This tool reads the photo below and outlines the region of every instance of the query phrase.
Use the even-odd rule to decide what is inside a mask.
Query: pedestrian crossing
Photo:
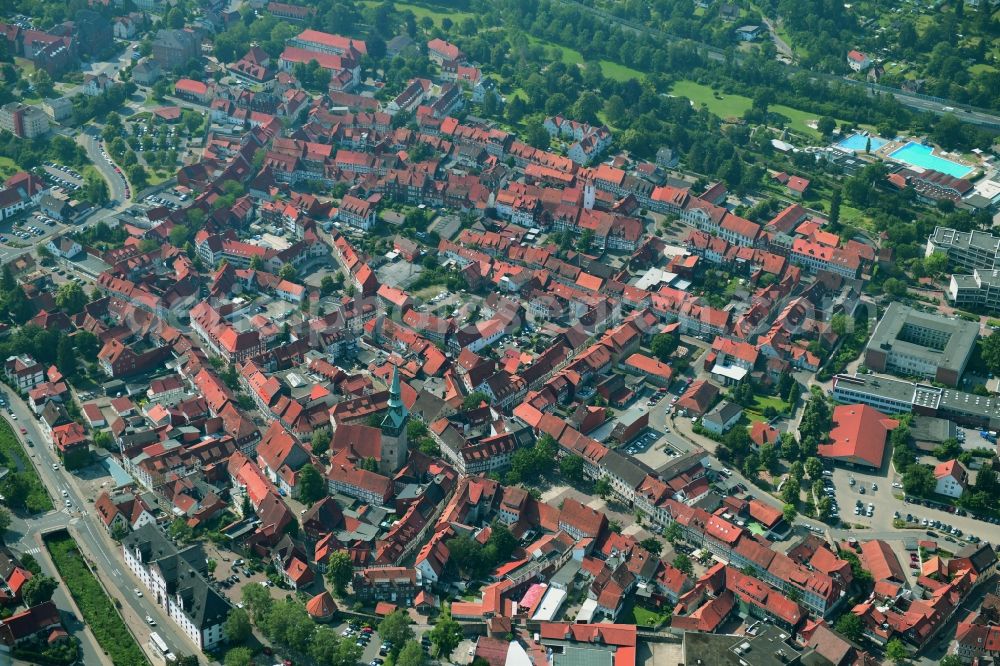
[[[28,554],[35,555],[40,553],[41,552],[41,548],[36,546],[35,547],[29,548],[25,550],[22,554]]]

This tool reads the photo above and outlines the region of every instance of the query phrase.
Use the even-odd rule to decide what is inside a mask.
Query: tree
[[[672,564],[675,568],[684,573],[690,575],[693,571],[693,567],[692,563],[687,555],[683,553],[678,553],[673,560]]]
[[[894,638],[889,641],[886,645],[885,653],[887,658],[897,664],[900,664],[906,661],[908,657],[908,652],[900,639]]]
[[[627,111],[624,101],[620,95],[611,95],[604,104],[604,110],[605,116],[611,124],[616,124],[624,118]]]
[[[934,449],[933,453],[938,460],[945,461],[951,460],[958,457],[962,452],[962,446],[956,438],[948,438]]]
[[[36,576],[41,574],[41,568],[34,556],[29,553],[24,553],[21,557],[21,562],[25,569],[32,573],[32,575]]]
[[[334,630],[329,627],[319,627],[313,634],[309,647],[309,655],[314,659],[315,663],[330,666],[355,666],[361,657],[362,649],[357,647],[353,639],[341,639]]]
[[[526,143],[540,150],[548,150],[551,139],[549,134],[540,121],[533,121],[526,125],[524,133]]]
[[[863,624],[861,618],[857,615],[851,612],[846,612],[836,621],[835,630],[850,641],[857,642],[861,640],[863,633]]]
[[[828,223],[831,229],[839,229],[839,224],[840,210],[842,199],[842,195],[840,189],[835,189],[831,195],[830,208],[828,219]]]
[[[51,577],[42,574],[34,576],[24,583],[21,593],[25,604],[30,607],[43,603],[50,600],[58,586],[58,581]]]
[[[436,657],[447,659],[458,646],[462,639],[463,635],[461,627],[452,617],[449,610],[446,606],[439,617],[433,629],[429,632],[429,637],[436,650]]]
[[[413,630],[410,626],[409,616],[402,610],[397,610],[385,617],[380,623],[378,627],[378,632],[383,640],[392,643],[393,649],[391,653],[395,657],[406,642],[414,638],[415,635]]]
[[[170,243],[176,247],[182,247],[188,239],[190,231],[186,225],[180,224],[175,226],[170,230],[169,237]]]
[[[819,500],[816,506],[819,519],[825,522],[829,522],[831,520],[834,509],[833,501],[830,497],[822,496]]]
[[[224,666],[252,666],[253,662],[253,652],[248,647],[236,647],[229,650],[226,654],[224,660]]]
[[[932,470],[929,466],[920,464],[913,464],[903,473],[903,486],[906,493],[919,496],[930,496],[934,491],[936,487],[936,480]]]
[[[170,536],[174,539],[183,542],[189,541],[193,536],[193,531],[184,518],[178,517],[171,524],[168,531]]]
[[[676,522],[672,522],[663,530],[663,536],[669,543],[674,544],[681,539],[682,534],[680,525]]]
[[[907,288],[905,282],[895,278],[888,278],[883,283],[883,291],[887,294],[894,297],[901,297],[907,293]]]
[[[56,305],[68,314],[76,314],[80,312],[86,304],[88,300],[86,295],[79,283],[73,282],[67,282],[58,289],[56,296]]]
[[[830,327],[833,332],[839,336],[842,336],[849,331],[849,318],[843,314],[835,314],[830,321]]]
[[[120,522],[116,522],[111,529],[110,534],[111,538],[116,541],[119,542],[129,534],[129,528],[124,524]]]
[[[479,407],[480,403],[484,402],[487,404],[491,403],[489,397],[485,394],[479,391],[475,391],[466,396],[463,401],[462,406],[462,410],[470,410]]]
[[[418,642],[412,640],[404,644],[395,661],[395,666],[424,666],[427,661],[426,654]]]
[[[100,348],[98,337],[89,331],[79,330],[74,334],[73,338],[76,349],[80,357],[86,359],[91,359],[95,358]]]
[[[602,498],[606,498],[611,494],[612,490],[610,482],[605,478],[601,478],[596,482],[595,487],[595,493]]]
[[[788,503],[783,506],[783,515],[786,522],[790,524],[793,523],[798,514],[797,510],[794,504]]]
[[[326,496],[327,486],[322,476],[313,464],[307,464],[300,470],[297,485],[299,489],[299,496],[302,501],[310,504]]]
[[[266,616],[268,616],[274,605],[274,601],[267,588],[259,585],[247,585],[243,587],[242,596],[242,600],[256,624],[260,625]]]
[[[77,371],[77,358],[72,339],[64,335],[60,337],[57,349],[57,358],[56,365],[59,370],[64,376],[69,377],[75,376]]]
[[[924,258],[923,263],[923,269],[928,275],[935,276],[946,271],[948,264],[948,257],[946,253],[937,251]]]
[[[769,473],[774,474],[778,472],[780,468],[779,450],[771,443],[766,443],[760,448],[759,452],[760,462]],[[795,472],[797,471],[793,466],[791,477],[797,481],[802,477]]]
[[[793,477],[788,477],[785,481],[782,487],[782,498],[785,503],[794,505],[798,502],[801,488],[799,482]]]
[[[282,603],[276,603],[261,624],[262,631],[272,640],[299,652],[306,652],[316,627],[303,604],[289,597]]]
[[[667,362],[675,351],[679,345],[679,335],[672,333],[661,333],[654,336],[651,342],[650,348],[654,356],[662,362]]]
[[[602,109],[603,105],[600,97],[595,93],[591,91],[585,91],[578,97],[574,107],[574,114],[578,120],[589,123],[599,123],[597,113]]]
[[[943,657],[939,663],[939,666],[963,666],[963,662],[961,658],[954,654],[948,654]]]
[[[223,627],[223,630],[227,640],[232,643],[243,643],[249,638],[252,632],[249,615],[244,609],[236,608],[232,608],[229,613]]]
[[[315,431],[314,432],[311,439],[311,444],[312,452],[316,455],[321,455],[327,451],[331,440],[331,434],[329,428],[322,428]]]
[[[994,331],[990,336],[980,339],[980,355],[988,370],[995,374],[1000,374],[1000,334]]]
[[[829,116],[822,116],[817,122],[817,130],[825,136],[831,136],[837,125],[837,124],[835,119]]]
[[[282,279],[290,281],[296,279],[296,270],[294,265],[290,263],[285,263],[279,271],[278,276]]]
[[[805,470],[809,477],[813,480],[819,479],[822,475],[823,468],[822,463],[818,457],[808,457],[804,465]]]
[[[639,545],[652,554],[658,557],[662,551],[663,545],[659,540],[654,537],[650,537],[640,541]]]
[[[564,479],[578,485],[584,481],[584,461],[582,457],[577,455],[568,455],[559,461],[559,470]]]
[[[337,594],[342,596],[351,580],[353,575],[353,567],[350,556],[344,551],[336,551],[330,557],[327,566],[327,579],[334,587]]]
[[[326,275],[321,279],[320,290],[322,296],[327,296],[333,293],[336,288],[336,285],[331,275]]]

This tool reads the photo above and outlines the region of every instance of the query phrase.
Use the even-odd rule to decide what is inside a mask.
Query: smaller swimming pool
[[[912,141],[890,153],[889,157],[909,165],[940,172],[955,178],[964,178],[974,169],[965,165],[933,154],[933,148]]]
[[[870,140],[870,149],[873,153],[886,144],[887,140],[877,136],[859,133],[855,133],[837,143],[836,146],[846,151],[855,152],[864,152]]]

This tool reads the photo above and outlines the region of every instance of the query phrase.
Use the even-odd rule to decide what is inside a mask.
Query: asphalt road
[[[51,465],[59,462],[56,453],[45,441],[28,406],[14,395],[8,392],[8,399],[17,420],[11,423],[22,442],[26,436],[33,441],[34,447],[24,446],[58,510],[26,521],[25,534],[32,539],[46,530],[58,527],[68,527],[80,546],[99,570],[104,584],[122,604],[121,612],[145,651],[151,629],[145,622],[145,616],[151,616],[157,623],[156,630],[176,654],[195,654],[196,647],[167,616],[165,609],[150,601],[148,597],[138,598],[132,590],[142,586],[125,566],[120,548],[107,534],[92,506],[93,499],[80,491],[72,474],[67,472],[60,464],[57,471]],[[72,506],[68,508],[64,506],[63,490],[65,491]],[[29,431],[25,437],[20,434],[21,426]]]
[[[57,509],[31,520],[30,523],[17,515],[12,515],[11,524],[5,536],[7,545],[20,554],[30,554],[35,558],[44,574],[60,581],[59,574],[43,546],[40,536],[42,531],[63,526],[68,515]],[[57,588],[52,599],[61,613],[65,627],[80,643],[84,663],[104,664],[105,658],[102,649],[77,612],[65,585],[61,584]]]
[[[127,204],[129,199],[126,195],[126,182],[124,176],[116,172],[113,164],[102,155],[99,129],[93,127],[77,134],[76,139],[79,144],[84,147],[94,166],[104,178],[108,185],[110,200],[112,204],[117,206]]]

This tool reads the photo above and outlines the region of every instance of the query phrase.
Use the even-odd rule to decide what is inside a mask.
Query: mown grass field
[[[473,17],[471,13],[443,8],[438,8],[434,9],[427,7],[407,3],[395,2],[394,5],[398,11],[410,10],[416,18],[418,22],[425,17],[430,17],[434,22],[436,26],[440,27],[442,19],[448,18],[456,24],[465,19]],[[364,0],[362,4],[370,7],[382,4],[373,0]]]
[[[601,66],[602,72],[605,77],[618,81],[626,81],[632,79],[642,79],[645,75],[638,70],[607,60],[598,60]],[[541,45],[554,50],[559,53],[561,61],[568,65],[581,65],[585,62],[585,58],[579,51],[528,35],[528,39],[531,43]]]
[[[686,97],[699,106],[704,104],[710,112],[722,118],[739,117],[752,106],[752,99],[741,95],[721,93],[716,97],[715,92],[711,87],[688,80],[677,81],[671,91],[673,95]],[[776,104],[769,107],[770,112],[779,114],[788,118],[789,128],[814,139],[821,139],[821,134],[807,123],[818,121],[819,115],[783,105]]]

